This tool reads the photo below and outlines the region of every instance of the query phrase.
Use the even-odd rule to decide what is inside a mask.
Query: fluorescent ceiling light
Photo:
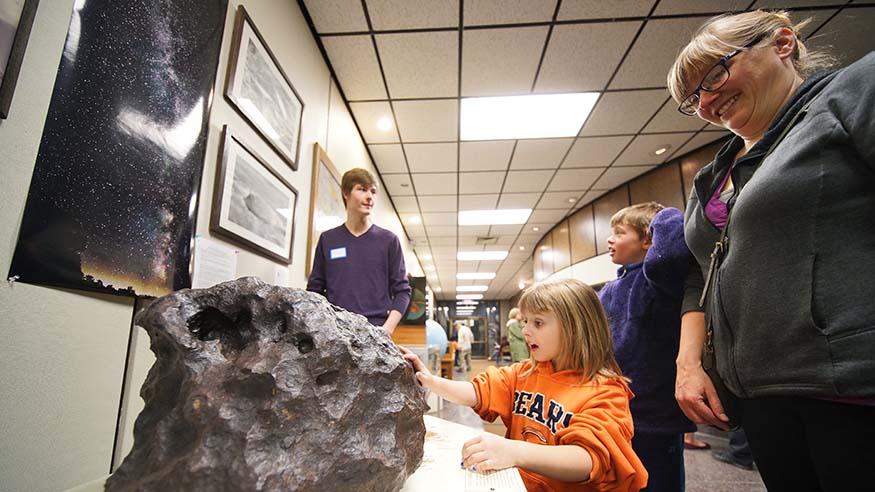
[[[573,137],[577,135],[599,96],[599,93],[570,93],[568,94],[547,94],[514,96],[463,98],[461,102],[461,140],[480,140]]]
[[[488,286],[484,285],[472,285],[468,286],[457,286],[456,289],[457,292],[484,292],[488,290]]]
[[[470,308],[474,308],[478,303],[478,301],[471,300],[467,300],[465,301],[457,301],[456,305],[458,309],[459,308],[461,307]]]
[[[529,207],[528,209],[510,209],[470,210],[460,211],[458,215],[458,221],[459,225],[508,225],[523,224],[527,222],[532,211]]]
[[[498,261],[503,260],[507,257],[508,251],[459,251],[457,254],[457,260],[462,261]]]
[[[494,278],[496,274],[493,272],[468,272],[464,273],[457,273],[456,278],[460,280],[490,280]]]
[[[382,131],[387,131],[391,130],[393,126],[392,119],[387,116],[384,116],[378,120],[377,125],[378,129]]]
[[[483,299],[484,295],[482,294],[457,294],[456,297],[457,300],[478,300]]]

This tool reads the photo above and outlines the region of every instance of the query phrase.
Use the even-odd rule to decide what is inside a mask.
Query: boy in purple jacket
[[[313,266],[306,289],[324,295],[328,301],[349,311],[363,315],[375,326],[381,326],[390,336],[408,307],[411,293],[406,274],[403,253],[398,237],[390,231],[372,224],[370,217],[375,201],[377,186],[373,177],[366,169],[357,168],[347,171],[342,178],[341,187],[347,215],[345,223],[321,234],[317,244]]]
[[[679,344],[681,303],[690,254],[683,236],[683,214],[675,208],[665,208],[653,201],[624,208],[611,218],[612,233],[607,242],[613,263],[620,265],[618,278],[605,285],[599,293],[611,326],[615,356],[625,376],[631,378],[631,388],[635,396],[630,403],[635,433],[631,444],[650,475],[647,491],[684,491],[683,433],[695,430],[695,425],[684,416],[674,397],[675,365]]]

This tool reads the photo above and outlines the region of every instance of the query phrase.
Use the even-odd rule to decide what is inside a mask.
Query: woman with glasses
[[[829,490],[834,491],[872,490],[871,470],[875,469],[875,52],[838,71],[823,71],[827,57],[807,51],[787,13],[756,11],[710,19],[681,52],[668,74],[668,87],[681,112],[729,130],[735,135],[696,176],[685,214],[685,238],[699,266],[691,269],[683,311],[681,344],[677,362],[676,396],[684,412],[694,421],[728,428],[725,408],[746,432],[757,464],[769,491]],[[720,380],[727,390],[722,401],[702,366],[704,350],[713,353]]]

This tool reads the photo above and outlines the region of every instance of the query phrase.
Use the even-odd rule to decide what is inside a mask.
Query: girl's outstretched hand
[[[462,464],[464,468],[482,472],[505,469],[516,465],[515,453],[517,448],[515,441],[489,433],[485,433],[466,442],[462,449]]]
[[[403,353],[403,358],[411,363],[415,371],[415,375],[418,382],[424,387],[428,387],[433,377],[428,369],[418,356],[405,347],[399,345],[398,348]]]

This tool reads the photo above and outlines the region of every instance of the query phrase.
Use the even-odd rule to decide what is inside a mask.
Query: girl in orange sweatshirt
[[[463,465],[481,472],[518,466],[528,491],[639,491],[647,484],[647,473],[631,446],[633,426],[628,402],[632,395],[614,358],[609,328],[601,303],[592,288],[576,279],[535,285],[524,292],[519,303],[524,319],[523,334],[530,349],[530,359],[505,367],[490,367],[471,382],[451,381],[432,375],[416,356],[403,348],[404,357],[413,363],[419,383],[454,403],[471,406],[486,421],[500,417],[507,428],[505,438],[486,433],[465,443],[462,450]]]

